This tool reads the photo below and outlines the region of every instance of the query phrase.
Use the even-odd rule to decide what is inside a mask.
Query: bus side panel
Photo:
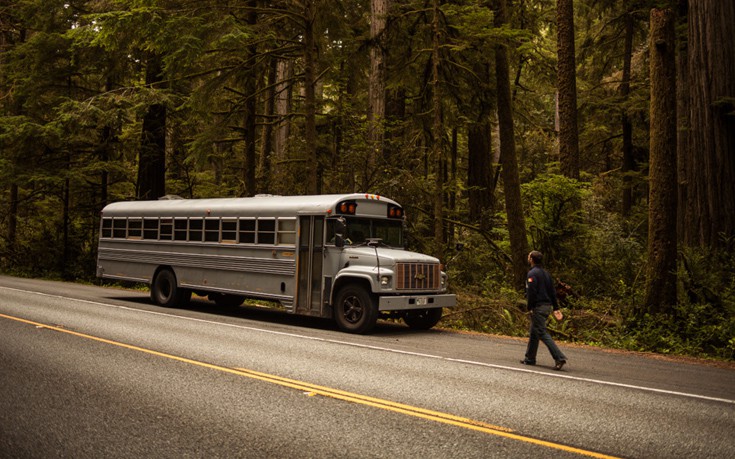
[[[202,278],[199,285],[203,290],[239,294],[247,297],[268,299],[280,301],[289,309],[292,305],[295,292],[295,254],[293,248],[286,249],[260,248],[238,248],[218,247],[213,258],[208,257],[204,259],[205,265],[198,265],[193,271],[202,273]]]
[[[230,293],[249,297],[270,299],[284,303],[287,307],[292,303],[295,290],[295,256],[293,248],[260,247],[195,244],[174,244],[148,243],[143,241],[132,243],[128,241],[116,244],[113,240],[100,243],[99,262],[102,277],[130,280],[150,283],[155,272],[161,266],[172,267],[179,285],[196,291]]]
[[[98,277],[147,283],[150,284],[157,268],[157,265],[146,262],[141,258],[134,258],[132,253],[128,250],[129,244],[125,241],[120,242],[112,241],[104,241],[99,243],[97,273]]]

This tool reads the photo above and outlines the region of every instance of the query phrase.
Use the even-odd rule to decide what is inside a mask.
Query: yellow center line
[[[510,429],[489,424],[479,421],[381,399],[353,393],[247,369],[226,367],[161,352],[145,348],[74,331],[57,326],[53,326],[8,315],[0,314],[0,318],[7,319],[102,343],[209,369],[271,383],[308,393],[394,412],[426,420],[437,422],[536,445],[589,457],[604,459],[614,459],[616,457],[518,434]]]
[[[493,425],[482,422],[445,413],[434,411],[359,394],[347,392],[337,389],[317,385],[305,382],[259,372],[252,370],[241,368],[236,368],[249,376],[264,378],[276,384],[286,384],[298,386],[300,390],[317,395],[368,405],[400,412],[428,419],[437,420],[440,418],[447,421],[451,421],[463,424],[470,424],[488,429],[506,432],[514,432],[507,428]]]

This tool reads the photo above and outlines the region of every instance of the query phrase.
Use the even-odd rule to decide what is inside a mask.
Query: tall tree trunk
[[[400,147],[396,147],[400,140],[404,135],[404,121],[406,117],[406,90],[403,88],[386,89],[386,119],[390,127],[385,130],[386,142],[384,142],[384,159],[389,166],[393,166],[401,161],[401,154]]]
[[[166,126],[167,110],[165,105],[157,103],[151,105],[144,116],[142,130],[138,169],[137,199],[156,199],[165,195]],[[146,84],[152,87],[163,81],[161,61],[161,57],[157,55],[150,55],[147,61],[146,70]]]
[[[692,204],[688,217],[691,221],[685,228],[686,232],[685,241],[691,246],[721,247],[735,235],[735,145],[735,34],[735,1],[698,0],[689,0],[689,78],[690,104],[689,157],[687,179],[689,200]]]
[[[256,68],[257,46],[253,44],[248,46],[246,50],[245,89],[244,142],[244,157],[243,172],[244,196],[253,196],[256,192],[256,170],[257,166],[256,155],[256,119],[257,81]],[[249,27],[253,28],[257,23],[257,0],[248,0],[248,11],[246,21]]]
[[[458,176],[457,178],[458,158],[459,160],[458,141],[459,133],[457,127],[452,128],[452,136],[449,163],[449,167],[447,167],[448,177],[446,182],[450,184],[450,188],[447,193],[447,197],[446,204],[449,214],[453,216],[456,215],[457,205],[457,193],[458,189],[457,184]],[[455,234],[455,225],[452,223],[448,225],[446,241],[453,241]]]
[[[688,17],[688,0],[679,0],[677,15],[677,53],[676,60],[677,82],[677,172],[678,188],[677,211],[677,238],[679,243],[685,243],[687,234],[692,221],[690,213],[691,205],[688,193],[689,186],[687,179],[687,172],[689,168],[689,132],[690,128],[689,115],[689,86],[688,59],[688,39],[686,35],[686,25]]]
[[[559,128],[559,154],[561,173],[570,178],[579,179],[579,157],[577,107],[574,26],[573,0],[557,0],[557,27],[558,31],[557,48],[558,52],[557,75]]]
[[[107,205],[108,201],[109,174],[108,167],[110,161],[112,157],[114,134],[113,127],[109,125],[105,125],[100,132],[100,140],[97,149],[98,159],[103,165],[100,177],[100,197],[95,210],[99,211]],[[112,79],[108,78],[105,85],[105,91],[108,93],[113,90],[114,85]]]
[[[100,175],[100,196],[98,201],[96,210],[100,210],[106,206],[108,201],[109,173],[107,169],[111,156],[113,129],[109,126],[104,126],[100,134],[100,143],[97,148],[99,161],[103,163],[103,168]]]
[[[499,124],[500,154],[508,228],[510,239],[513,264],[513,285],[520,290],[524,287],[527,268],[528,245],[521,196],[520,182],[514,135],[514,125],[510,83],[510,74],[506,45],[498,44],[495,49],[497,89],[497,107]],[[495,27],[501,27],[507,22],[507,5],[506,0],[498,0],[495,18]]]
[[[621,170],[623,174],[622,216],[629,216],[632,206],[632,195],[631,178],[629,174],[633,171],[635,167],[633,155],[632,123],[628,114],[626,105],[621,116],[622,132],[622,148],[623,158]],[[620,89],[621,96],[625,105],[629,98],[630,90],[631,69],[633,42],[633,13],[629,10],[625,15],[625,37],[623,63],[623,70],[622,81]]]
[[[265,99],[265,116],[267,120],[262,130],[261,152],[259,160],[257,184],[257,193],[268,193],[270,189],[271,167],[271,160],[273,155],[274,141],[274,136],[273,121],[275,113],[275,90],[277,79],[277,59],[271,58],[269,66],[267,88]]]
[[[70,278],[70,272],[68,268],[70,263],[70,254],[71,250],[70,245],[70,226],[71,222],[70,209],[70,202],[71,196],[70,189],[71,185],[70,180],[67,175],[64,181],[62,192],[62,254],[60,270],[64,279],[69,280]],[[65,166],[68,174],[70,172],[71,164],[70,165],[71,155],[67,152],[67,161]]]
[[[494,206],[494,199],[493,195],[494,189],[492,181],[493,172],[492,165],[492,126],[488,115],[482,110],[481,120],[469,126],[467,135],[468,149],[467,178],[469,206],[469,217],[471,221],[478,222],[481,229],[487,232],[490,228],[490,219]]]
[[[385,134],[384,125],[386,110],[386,93],[385,86],[386,74],[385,63],[386,57],[384,32],[386,28],[388,8],[390,4],[389,0],[371,0],[370,47],[370,66],[368,99],[369,101],[368,120],[369,138],[371,149],[367,162],[365,186],[372,183],[372,178],[375,173],[376,166],[384,159],[384,144]]]
[[[444,137],[441,107],[440,74],[439,75],[441,38],[440,29],[440,23],[439,0],[433,0],[433,7],[432,28],[433,32],[432,49],[432,106],[433,118],[432,129],[433,133],[432,146],[432,160],[434,167],[434,188],[433,192],[434,200],[433,206],[434,222],[434,239],[437,257],[443,256],[444,240],[443,177],[442,167],[444,162],[443,141]]]
[[[8,216],[7,237],[7,242],[8,248],[11,253],[14,252],[14,249],[17,236],[17,220],[18,214],[19,192],[18,184],[13,182],[10,186],[9,204],[7,218]]]
[[[17,229],[19,205],[19,184],[13,179],[17,178],[18,160],[14,158],[11,165],[11,180],[9,186],[9,198],[7,216],[6,248],[11,257],[14,257],[17,234]],[[1,107],[5,108],[0,114],[3,116],[8,115],[13,115],[17,116],[22,114],[22,103],[13,95],[11,90],[10,89],[0,94]],[[20,29],[17,43],[6,35],[6,32],[0,33],[0,63],[4,60],[4,53],[12,46],[25,42],[26,34],[25,29]],[[0,87],[3,91],[7,82],[4,75],[0,73],[0,82],[4,85]],[[10,102],[10,106],[6,108],[5,105],[6,101]]]
[[[288,140],[290,136],[291,124],[289,115],[291,111],[292,97],[293,60],[278,60],[277,67],[277,80],[275,100],[276,105],[275,108],[277,119],[276,132],[274,146],[274,156],[281,160],[285,158],[288,147]]]
[[[676,173],[676,84],[675,54],[676,50],[675,29],[675,17],[672,11],[652,9],[650,19],[650,79],[651,83],[650,120],[650,147],[648,257],[645,302],[645,310],[652,313],[667,312],[676,302],[676,258],[677,254],[676,231],[677,178]]]
[[[304,104],[305,116],[305,128],[307,183],[307,194],[318,194],[318,167],[316,122],[315,69],[317,55],[315,33],[314,29],[316,16],[314,0],[305,0],[304,59],[304,76],[305,98]]]

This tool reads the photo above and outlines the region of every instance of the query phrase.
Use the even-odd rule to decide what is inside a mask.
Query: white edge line
[[[26,290],[3,286],[0,289],[33,294],[52,298],[77,301],[83,303],[139,312],[197,322],[283,336],[367,349],[414,356],[459,363],[476,366],[541,375],[545,376],[597,384],[638,390],[662,394],[671,395],[730,404],[735,404],[735,400],[726,399],[695,394],[667,390],[601,380],[573,376],[564,374],[547,372],[487,363],[408,351],[399,350],[377,346],[309,336],[300,334],[276,331],[241,325],[232,324],[182,316],[119,305]]]

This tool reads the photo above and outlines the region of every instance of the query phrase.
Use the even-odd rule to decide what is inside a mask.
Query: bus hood
[[[386,267],[393,266],[396,262],[409,263],[424,263],[428,264],[439,263],[439,259],[424,254],[403,250],[384,247],[377,247],[377,253],[380,258],[380,265]],[[376,255],[376,249],[372,247],[361,246],[359,247],[348,247],[344,247],[343,256],[350,261],[355,261],[359,259],[363,263],[367,262],[374,263]]]

